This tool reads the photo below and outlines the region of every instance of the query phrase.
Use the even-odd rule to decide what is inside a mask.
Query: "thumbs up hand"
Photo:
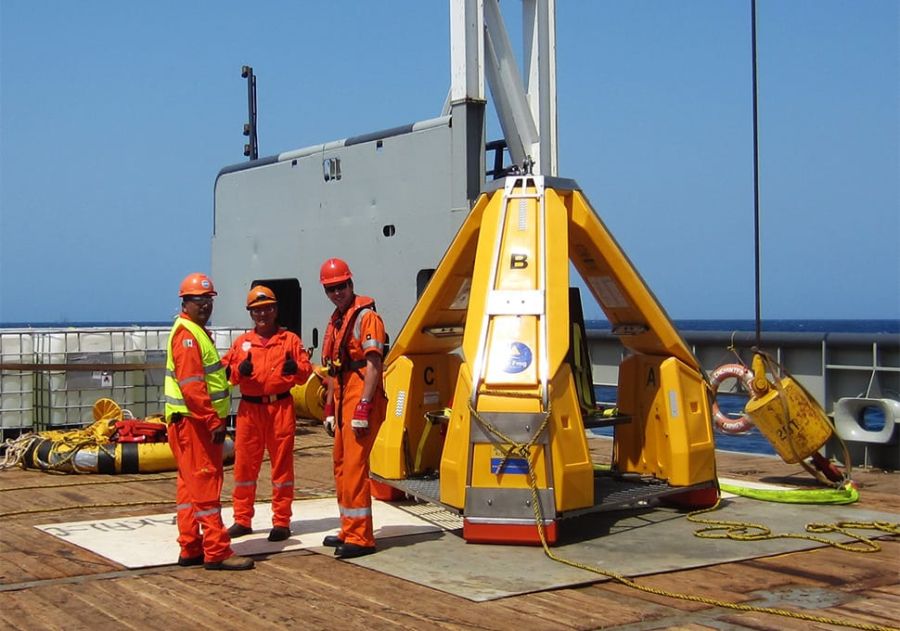
[[[290,376],[296,374],[298,370],[298,366],[296,362],[292,357],[291,353],[287,351],[285,360],[283,364],[282,371],[282,376]]]
[[[247,358],[240,363],[238,367],[238,370],[241,376],[248,377],[252,376],[253,368],[251,353],[248,351]]]

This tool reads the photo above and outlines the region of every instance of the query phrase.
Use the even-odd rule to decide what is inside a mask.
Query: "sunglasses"
[[[187,296],[183,298],[185,301],[200,305],[211,304],[213,303],[213,298],[209,296]]]
[[[338,292],[343,290],[347,288],[349,283],[346,281],[341,283],[333,285],[327,286],[324,288],[326,293],[330,294]]]

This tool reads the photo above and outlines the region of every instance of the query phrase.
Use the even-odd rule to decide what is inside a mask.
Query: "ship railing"
[[[823,407],[833,422],[835,433],[823,448],[825,455],[840,460],[845,453],[840,441],[846,444],[853,466],[873,466],[888,470],[900,470],[900,336],[894,334],[777,332],[764,334],[762,348],[802,384]],[[739,362],[749,366],[756,341],[754,333],[721,331],[683,331],[682,336],[707,373],[725,363]],[[594,385],[616,387],[618,379],[618,368],[627,351],[610,331],[587,330]]]
[[[88,327],[0,329],[0,440],[26,433],[85,426],[93,422],[92,409],[94,402],[101,398],[111,398],[136,419],[163,413],[163,383],[169,327],[134,326],[130,327]],[[215,344],[223,355],[243,329],[211,327]],[[233,396],[232,411],[236,410],[237,397]]]
[[[883,398],[900,400],[900,336],[893,334],[786,332],[763,333],[761,349],[770,354],[820,402],[829,414],[833,412],[835,401],[845,397]],[[756,340],[754,332],[738,331],[683,331],[682,335],[707,373],[724,363],[742,362],[749,366]],[[627,353],[617,337],[607,330],[588,329],[587,334],[594,384],[614,387],[618,381],[618,366]]]

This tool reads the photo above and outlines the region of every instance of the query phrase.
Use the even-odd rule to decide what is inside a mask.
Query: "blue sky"
[[[0,322],[161,321],[177,310],[176,287],[186,272],[209,269],[213,182],[220,167],[243,161],[241,128],[246,116],[246,89],[239,70],[252,64],[258,77],[260,155],[268,155],[438,116],[449,86],[449,26],[446,0],[216,1],[0,0]],[[560,176],[575,178],[660,301],[673,318],[752,318],[754,314],[750,0],[618,1],[558,0],[557,17]],[[900,4],[894,0],[758,0],[763,318],[900,318],[900,43]],[[519,2],[503,0],[514,44]],[[489,138],[499,137],[498,125],[492,123]]]

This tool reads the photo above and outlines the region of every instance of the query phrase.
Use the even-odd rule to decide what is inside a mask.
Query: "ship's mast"
[[[555,27],[555,0],[522,0],[524,80],[519,71],[497,0],[450,0],[451,44],[451,87],[446,113],[453,112],[455,121],[460,107],[483,106],[485,100],[484,81],[486,77],[512,162],[521,167],[528,164],[534,174],[557,176],[557,142]]]

